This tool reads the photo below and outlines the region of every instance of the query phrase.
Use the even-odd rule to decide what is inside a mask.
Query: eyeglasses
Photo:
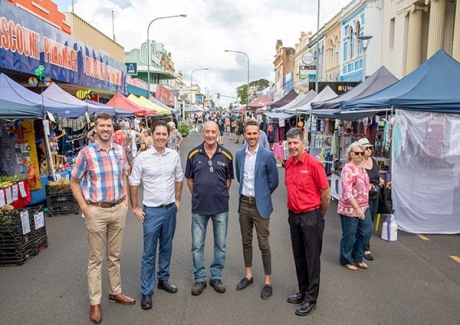
[[[208,160],[209,172],[212,173],[214,172],[213,163],[212,165],[212,160]]]
[[[365,150],[372,150],[372,147],[366,147]]]
[[[364,152],[360,151],[360,152],[351,151],[357,156],[364,156]]]

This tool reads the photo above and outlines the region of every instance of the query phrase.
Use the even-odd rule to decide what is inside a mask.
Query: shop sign
[[[112,92],[119,92],[126,93],[126,86],[125,82],[126,68],[124,64],[115,60],[102,51],[95,49],[59,30],[43,20],[6,1],[0,1],[0,68],[8,69],[32,75],[37,66],[43,65],[51,79],[55,81],[59,81]]]
[[[128,63],[125,63],[125,64],[127,68],[127,75],[137,75],[138,73],[137,67],[137,63],[133,63],[132,62]]]

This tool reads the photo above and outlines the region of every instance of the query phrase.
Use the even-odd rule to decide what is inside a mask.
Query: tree
[[[254,81],[250,81],[250,87],[251,91],[250,96],[250,101],[253,96],[255,95],[252,93],[256,92],[261,91],[269,86],[270,82],[266,79],[261,79]],[[248,93],[247,84],[241,86],[236,88],[238,96],[240,100],[240,104],[245,104],[247,103]]]

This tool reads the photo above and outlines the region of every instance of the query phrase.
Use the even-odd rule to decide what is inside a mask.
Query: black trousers
[[[322,247],[323,235],[325,224],[324,218],[321,214],[321,208],[297,215],[289,210],[289,221],[292,246],[298,282],[299,291],[305,295],[304,301],[311,303],[315,303],[319,293],[321,263],[320,258]]]

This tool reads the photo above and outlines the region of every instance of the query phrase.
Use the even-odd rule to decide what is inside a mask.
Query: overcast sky
[[[250,60],[250,81],[265,78],[274,82],[273,64],[276,41],[280,39],[285,47],[295,47],[302,31],[316,33],[318,0],[135,0],[73,0],[75,13],[107,35],[112,38],[112,10],[114,15],[116,41],[124,47],[126,51],[139,47],[147,38],[147,27],[151,20],[158,17],[182,14],[187,14],[187,18],[174,18],[155,21],[150,27],[150,38],[164,44],[167,51],[171,52],[177,73],[182,70],[186,84],[190,84],[190,74],[193,69],[208,67],[209,71],[196,71],[193,75],[193,83],[198,82],[203,92],[207,91],[211,95],[218,93],[229,96],[236,96],[236,87],[247,83],[247,61],[245,55],[223,52],[226,49],[246,52]],[[320,24],[323,25],[349,3],[356,0],[321,0]],[[53,0],[62,12],[71,11],[72,0]],[[222,98],[218,104],[225,106],[231,99]]]

